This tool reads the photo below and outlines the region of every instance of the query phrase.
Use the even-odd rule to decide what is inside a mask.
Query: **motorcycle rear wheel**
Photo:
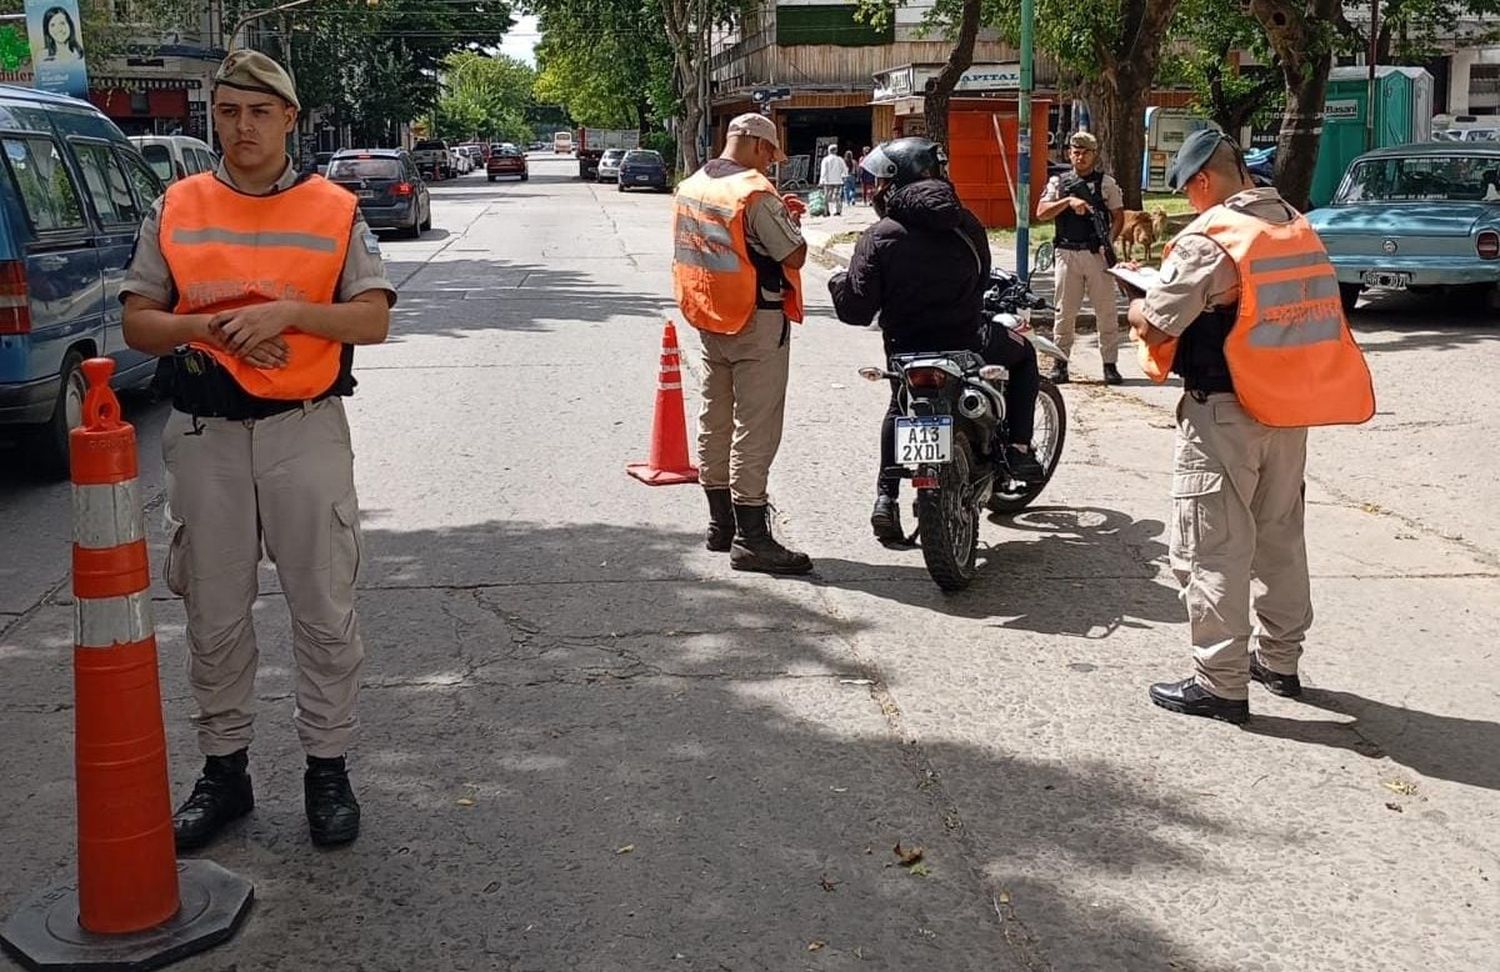
[[[998,484],[987,505],[991,512],[1007,515],[1018,513],[1027,508],[1041,493],[1049,482],[1060,460],[1066,436],[1067,415],[1064,400],[1058,388],[1044,377],[1039,386],[1033,449],[1046,474],[1038,483],[1026,483],[1022,490],[1008,491]]]
[[[975,559],[980,518],[971,480],[974,460],[968,441],[962,433],[955,432],[952,445],[952,460],[940,469],[937,487],[919,490],[916,505],[922,554],[930,575],[944,592],[954,592],[966,588],[977,574]]]

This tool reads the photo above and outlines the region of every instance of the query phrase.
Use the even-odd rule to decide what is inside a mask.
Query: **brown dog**
[[[1131,260],[1135,244],[1140,244],[1145,251],[1144,261],[1150,261],[1152,245],[1165,236],[1168,216],[1165,210],[1159,209],[1150,212],[1129,210],[1124,210],[1122,226],[1119,235],[1115,240],[1116,250],[1121,259]]]

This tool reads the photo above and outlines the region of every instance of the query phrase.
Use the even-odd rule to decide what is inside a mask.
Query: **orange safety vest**
[[[180,314],[210,314],[278,299],[332,304],[345,261],[357,205],[355,195],[315,175],[307,178],[288,190],[263,196],[246,195],[223,183],[211,173],[203,173],[172,184],[165,193],[160,226],[160,246],[179,295],[174,311]],[[328,392],[338,378],[343,344],[326,338],[289,329],[282,335],[288,346],[288,364],[282,369],[257,369],[227,352],[207,344],[192,343],[213,356],[246,392],[265,399],[292,400],[315,398]]]
[[[1375,412],[1372,377],[1343,311],[1337,279],[1320,238],[1302,215],[1282,224],[1268,222],[1222,204],[1203,213],[1179,235],[1200,234],[1216,242],[1235,263],[1240,280],[1237,316],[1223,348],[1239,404],[1256,420],[1273,428],[1365,423]],[[1178,341],[1174,339],[1151,347],[1142,342],[1138,349],[1142,369],[1154,382],[1164,383],[1173,363]],[[1173,248],[1170,242],[1163,252],[1164,263]]]
[[[761,173],[753,169],[718,178],[710,177],[702,169],[678,186],[675,199],[673,276],[676,300],[688,322],[701,330],[725,334],[736,334],[748,324],[756,310],[760,294],[758,274],[747,241],[747,212],[750,202],[760,193],[776,194],[775,186]],[[800,270],[781,265],[785,282],[782,310],[788,319],[800,322],[803,318]]]

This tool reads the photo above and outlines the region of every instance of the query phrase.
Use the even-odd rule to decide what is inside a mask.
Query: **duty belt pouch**
[[[172,357],[171,397],[175,409],[197,417],[236,418],[244,410],[243,393],[210,353],[185,345],[181,345],[174,349]]]

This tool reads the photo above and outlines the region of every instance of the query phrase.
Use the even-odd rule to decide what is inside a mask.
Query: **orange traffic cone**
[[[84,423],[70,437],[74,521],[73,588],[75,599],[75,752],[78,817],[78,878],[76,884],[46,891],[29,901],[0,929],[0,940],[27,968],[150,968],[205,949],[231,936],[247,910],[254,891],[249,882],[208,861],[176,862],[150,591],[150,577],[134,428],[121,420],[119,403],[108,384],[115,362],[99,357],[82,364],[90,385],[84,403]]]
[[[668,485],[698,482],[698,469],[689,461],[681,378],[681,357],[674,324],[668,320],[664,327],[661,356],[661,366],[649,454],[647,462],[627,465],[628,474],[649,485]]]

